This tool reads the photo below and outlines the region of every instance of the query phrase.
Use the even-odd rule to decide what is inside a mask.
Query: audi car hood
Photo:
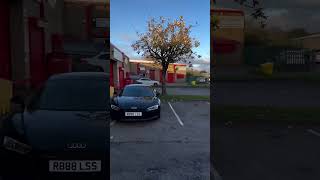
[[[135,97],[119,96],[121,97],[117,97],[115,101],[116,105],[120,107],[122,109],[126,109],[134,107],[141,109],[145,109],[151,106],[159,104],[158,103],[158,98],[150,97]]]
[[[56,111],[41,110],[30,113],[25,113],[24,123],[25,125],[24,127],[25,137],[27,141],[32,148],[41,151],[47,151],[51,152],[64,151],[68,150],[67,145],[74,143],[86,144],[86,148],[81,150],[86,151],[96,152],[105,150],[105,146],[107,142],[107,134],[109,129],[107,126],[107,121],[108,115],[104,112],[89,112],[67,111]]]

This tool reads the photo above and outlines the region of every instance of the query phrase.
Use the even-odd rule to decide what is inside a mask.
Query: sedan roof
[[[135,86],[142,87],[140,86],[145,87],[150,87],[150,86],[143,84],[130,84],[125,87],[133,87]]]

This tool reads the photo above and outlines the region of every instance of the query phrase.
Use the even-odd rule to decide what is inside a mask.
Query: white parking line
[[[312,134],[317,136],[320,137],[320,133],[314,130],[310,129],[307,130],[307,131]]]
[[[168,104],[176,117],[181,126],[184,126],[184,123],[183,123],[178,115],[173,108],[170,102],[168,102]]]
[[[214,178],[214,180],[222,180],[222,178],[220,174],[218,172],[213,166],[212,164],[211,166],[211,170],[213,174]]]

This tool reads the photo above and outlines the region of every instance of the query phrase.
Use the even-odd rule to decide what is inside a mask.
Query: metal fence
[[[310,50],[300,49],[289,49],[280,53],[275,59],[276,60],[275,62],[276,66],[279,71],[311,71],[314,64],[315,59],[314,58],[314,52]]]
[[[280,71],[310,71],[313,69],[315,62],[315,51],[310,50],[293,48],[271,47],[263,46],[265,47],[254,46],[256,47],[245,47],[244,54],[245,58],[245,63],[248,65],[259,65],[268,62],[272,62],[275,66],[275,70]]]
[[[256,66],[267,62],[274,61],[273,59],[283,51],[285,50],[284,48],[265,46],[245,46],[244,51],[244,63],[248,65],[252,65]]]

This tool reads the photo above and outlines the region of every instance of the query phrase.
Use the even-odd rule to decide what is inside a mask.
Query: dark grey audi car
[[[74,177],[78,179],[87,176],[106,179],[108,175],[109,165],[109,150],[107,146],[109,142],[109,111],[108,109],[110,100],[109,89],[109,77],[107,73],[89,72],[81,72],[77,73],[69,73],[52,76],[40,90],[31,98],[24,111],[20,114],[13,115],[12,126],[17,135],[5,135],[3,139],[3,144],[2,148],[8,153],[7,160],[2,162],[9,162],[13,168],[26,169],[49,179],[51,177]]]
[[[159,96],[160,94],[155,90],[154,90],[149,86],[141,84],[132,84],[127,86],[120,92],[119,96],[114,97],[111,101],[111,108],[110,110],[112,119],[122,121],[143,121],[148,120],[159,119],[161,114],[161,102]]]

